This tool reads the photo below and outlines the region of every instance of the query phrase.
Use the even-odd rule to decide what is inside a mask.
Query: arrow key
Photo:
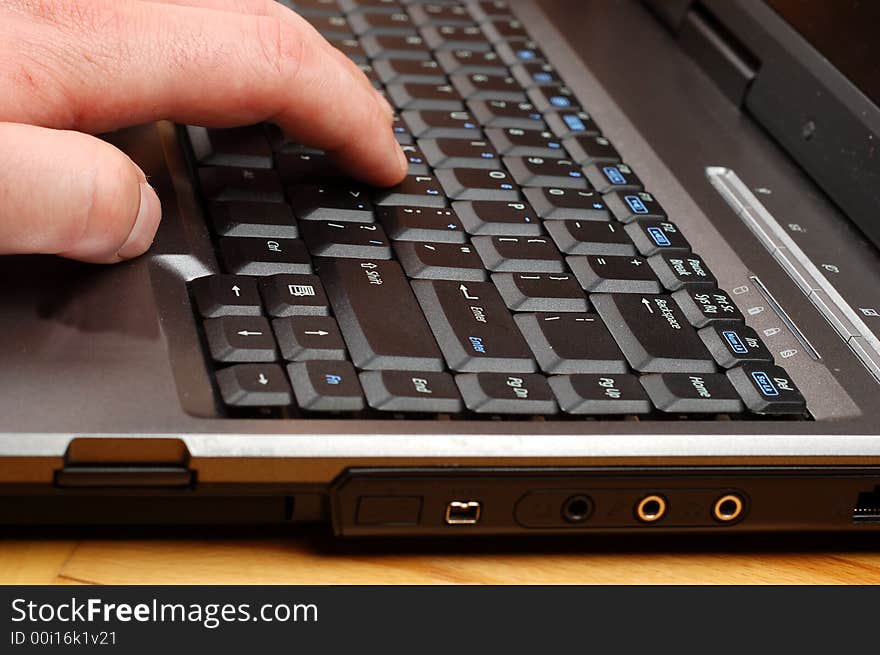
[[[232,315],[247,316],[259,316],[261,312],[261,305],[256,283],[252,278],[242,276],[226,275],[212,275],[196,279],[191,282],[191,289],[196,306],[201,316],[205,318],[213,318]]]
[[[205,320],[204,327],[210,352],[213,359],[218,362],[271,362],[276,360],[275,343],[269,323],[264,317],[253,317],[227,316]]]
[[[292,404],[292,394],[284,372],[278,364],[239,364],[222,369],[217,374],[217,381],[224,404],[231,407],[284,407]]]
[[[296,316],[273,320],[273,327],[283,358],[289,361],[324,360],[344,360],[346,354],[345,345],[335,319],[328,316]]]

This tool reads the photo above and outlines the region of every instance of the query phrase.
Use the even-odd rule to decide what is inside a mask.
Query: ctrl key
[[[228,367],[217,372],[216,377],[221,396],[225,405],[231,407],[284,407],[292,404],[292,394],[282,369],[276,364],[242,364]]]
[[[726,372],[728,378],[742,398],[749,410],[758,414],[803,414],[806,410],[805,400],[786,371],[781,367],[767,363],[747,363]]]
[[[310,361],[290,364],[287,369],[298,405],[304,410],[317,411],[358,411],[364,408],[364,396],[354,367],[348,361]]]

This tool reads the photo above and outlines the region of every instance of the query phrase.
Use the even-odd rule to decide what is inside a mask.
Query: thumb
[[[84,134],[12,123],[0,123],[0,143],[4,144],[0,157],[0,254],[55,254],[94,263],[113,263],[140,255],[150,246],[161,216],[160,201],[138,166],[122,152],[108,143]]]

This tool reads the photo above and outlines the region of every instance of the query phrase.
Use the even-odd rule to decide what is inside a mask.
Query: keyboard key
[[[563,85],[563,81],[559,76],[555,69],[551,64],[539,62],[517,64],[511,67],[511,73],[523,88],[528,89],[536,87]]]
[[[320,273],[352,360],[358,368],[370,370],[392,369],[430,371],[443,370],[441,355],[399,264],[391,261],[321,260]]]
[[[502,414],[528,414],[537,415],[558,413],[558,409],[553,395],[545,377],[537,374],[496,373],[472,373],[456,375],[455,381],[469,410],[479,413]]]
[[[244,275],[271,275],[279,273],[312,273],[310,257],[304,243],[300,240],[286,239],[268,239],[223,237],[219,242],[220,257],[225,268],[229,272]]]
[[[626,373],[628,368],[620,349],[597,315],[585,313],[515,314],[515,320],[535,356],[541,370],[549,374],[594,373]]]
[[[480,22],[494,18],[514,18],[509,6],[505,0],[483,0],[485,1],[476,2],[469,4],[469,9],[474,19]]]
[[[287,369],[298,405],[304,410],[315,411],[358,411],[364,408],[363,393],[357,378],[357,373],[348,361],[317,361],[297,362],[289,364]]]
[[[355,63],[359,65],[365,64],[369,62],[367,54],[365,50],[357,39],[353,38],[328,38],[327,40],[332,46],[340,51]],[[396,38],[394,37],[383,37],[386,38]],[[374,37],[365,37],[368,38],[376,38]]]
[[[271,323],[283,358],[288,361],[328,360],[345,360],[345,346],[335,319],[329,316],[293,316],[295,317],[277,318]]]
[[[371,60],[386,59],[404,59],[427,60],[433,59],[431,52],[420,35],[369,35],[360,39],[363,51]]]
[[[648,256],[663,252],[669,252],[688,253],[691,249],[690,245],[676,225],[670,222],[652,221],[640,221],[631,223],[624,228],[642,255]]]
[[[617,151],[605,137],[593,135],[579,135],[569,137],[564,140],[564,145],[571,158],[582,166],[597,164],[619,163],[621,159]]]
[[[470,244],[407,242],[394,243],[395,252],[408,277],[418,279],[435,279],[469,281],[484,281],[487,276],[482,261]]]
[[[351,39],[354,35],[348,22],[344,16],[320,16],[307,16],[308,22],[326,39]]]
[[[491,271],[505,272],[563,273],[566,269],[561,255],[553,242],[547,237],[476,236],[472,238],[472,243],[487,269]]]
[[[602,415],[645,414],[652,411],[651,404],[637,376],[629,374],[599,375],[595,374],[556,375],[549,378],[549,383],[563,411],[572,414],[598,414]]]
[[[438,85],[419,83],[404,83],[402,84],[389,84],[386,88],[388,95],[392,104],[399,109],[418,110],[454,111],[460,111],[464,110],[462,98],[453,86],[444,83]]]
[[[467,74],[504,75],[508,74],[508,69],[495,52],[489,51],[476,51],[465,49],[437,51],[436,60],[448,75],[459,73]]]
[[[446,208],[396,207],[380,207],[377,212],[377,217],[384,227],[389,237],[394,240],[454,243],[466,243],[466,235],[463,227],[454,209]]]
[[[420,148],[414,144],[401,144],[401,149],[406,157],[408,162],[408,174],[413,175],[422,176],[429,175],[430,171],[424,154]]]
[[[297,223],[289,206],[280,203],[234,201],[212,202],[207,209],[214,232],[221,236],[279,238],[294,239],[298,237]]]
[[[517,188],[509,174],[500,170],[491,170],[468,168],[457,168],[453,169],[439,169],[434,172],[448,198],[459,200],[481,200],[516,201],[520,199]]]
[[[725,368],[730,368],[745,362],[773,362],[773,356],[752,328],[740,323],[716,323],[701,329],[698,334],[719,365]]]
[[[529,35],[522,23],[518,19],[502,18],[495,18],[482,22],[481,27],[486,36],[493,44],[512,39],[518,39],[529,40]]]
[[[383,84],[402,84],[406,83],[443,84],[447,81],[444,72],[435,60],[381,59],[372,64],[376,74]]]
[[[498,75],[487,75],[480,73],[456,73],[451,75],[450,80],[462,98],[470,100],[501,100],[513,102],[525,102],[527,98],[525,93],[513,77]]]
[[[196,161],[201,165],[267,169],[273,168],[272,152],[263,130],[259,125],[229,129],[217,129],[193,126],[186,126],[187,133]]]
[[[493,285],[488,282],[466,282],[439,280],[414,280],[412,287],[450,369],[463,372],[487,372],[528,373],[537,370],[531,354],[502,299]]]
[[[696,332],[686,321],[681,311],[669,296],[632,294],[594,294],[590,297],[595,309],[602,318],[632,367],[638,371],[650,373],[711,373],[716,371],[714,361]]]
[[[282,182],[286,185],[290,185],[306,183],[345,183],[341,171],[325,152],[290,144],[285,146],[283,151],[276,153],[276,166]]]
[[[446,198],[434,177],[423,175],[407,175],[399,185],[388,188],[375,190],[374,203],[379,206],[396,205],[430,207],[446,207]]]
[[[588,300],[572,274],[511,273],[494,273],[492,279],[508,308],[514,311],[567,312],[586,312],[588,308]]]
[[[570,160],[538,157],[515,157],[505,156],[503,160],[506,167],[510,172],[518,184],[523,186],[542,187],[553,187],[586,190],[587,186],[582,170]]]
[[[268,321],[264,317],[226,316],[208,319],[203,324],[210,354],[214,361],[227,363],[246,362],[271,362],[276,360],[275,341]]]
[[[479,140],[482,135],[477,121],[469,112],[459,111],[454,112],[434,111],[403,111],[402,116],[403,120],[411,133],[418,139],[429,138],[446,138]]]
[[[282,368],[276,364],[237,364],[217,371],[216,378],[222,400],[225,405],[231,407],[285,407],[291,405],[293,400],[291,390]]]
[[[567,111],[565,112],[581,111],[582,109],[572,90],[566,86],[542,86],[529,89],[528,94],[528,99],[539,111],[546,112]]]
[[[574,135],[599,135],[601,132],[588,113],[581,111],[565,111],[561,112],[550,112],[546,116],[548,126],[558,137],[562,138]]]
[[[453,205],[468,234],[537,236],[542,234],[541,224],[532,208],[527,203],[519,202],[489,201],[455,201]]]
[[[259,288],[269,315],[275,317],[299,316],[304,315],[329,315],[329,302],[320,279],[314,275],[287,275],[283,274],[262,278],[259,282]]]
[[[480,52],[490,51],[492,46],[478,26],[472,25],[461,26],[449,25],[428,25],[421,28],[421,33],[427,46],[433,50],[455,50],[462,49]]]
[[[621,191],[608,193],[604,197],[606,203],[618,221],[626,223],[636,220],[650,220],[665,221],[667,217],[666,213],[652,195],[644,191],[632,192],[625,192]]]
[[[197,310],[202,317],[207,318],[236,315],[241,316],[260,316],[262,312],[262,307],[256,283],[252,278],[232,275],[212,275],[194,279],[190,284],[192,293]]]
[[[463,26],[472,25],[474,20],[465,7],[455,4],[450,5],[434,3],[416,4],[408,7],[408,11],[415,25],[420,26],[430,24],[435,25],[454,25]]]
[[[357,36],[362,37],[369,35],[411,35],[416,34],[415,26],[408,14],[402,11],[391,13],[357,12],[348,16],[348,24],[350,28]]]
[[[715,323],[732,321],[739,322],[744,322],[744,317],[728,294],[724,291],[717,289],[684,288],[674,293],[673,297],[690,323],[695,327],[700,328]]]
[[[360,381],[369,405],[375,409],[384,411],[413,412],[458,413],[463,410],[463,404],[456,385],[452,376],[444,372],[392,371],[368,371],[360,374]]]
[[[694,254],[682,255],[664,252],[648,258],[648,262],[661,283],[667,290],[674,291],[685,287],[696,288],[715,288],[717,281],[700,256]]]
[[[368,13],[384,13],[389,14],[399,12],[402,4],[402,0],[338,0],[342,11],[347,14]]]
[[[545,219],[560,220],[604,221],[610,220],[610,215],[601,195],[597,192],[579,189],[553,188],[525,188],[523,193],[535,209],[539,216]]]
[[[318,16],[322,15],[331,16],[341,14],[342,10],[337,0],[278,0],[284,5],[303,16]]]
[[[642,375],[640,381],[656,407],[664,412],[675,413],[739,413],[745,410],[739,396],[724,374],[717,373],[701,374],[673,373]]]
[[[528,39],[511,39],[513,40],[498,43],[495,49],[504,63],[511,66],[521,63],[546,62],[547,58],[536,42]]]
[[[548,131],[525,130],[520,128],[490,128],[486,130],[486,135],[498,151],[502,154],[510,156],[541,157],[551,159],[562,159],[567,156],[560,140]]]
[[[603,194],[616,191],[641,191],[643,186],[640,180],[628,165],[621,163],[619,164],[595,164],[584,168],[584,172],[591,186]]]
[[[302,230],[303,238],[313,256],[374,259],[391,259],[391,245],[381,226],[372,224],[349,223],[330,221],[308,221],[303,223]]]
[[[284,203],[284,196],[282,185],[277,173],[273,170],[249,168],[237,168],[225,167],[198,167],[198,176],[203,198],[207,201],[250,201]]]
[[[399,144],[403,145],[407,145],[415,143],[415,140],[407,125],[399,114],[395,114],[392,123],[392,131]]]
[[[783,368],[772,364],[762,363],[748,363],[727,371],[727,376],[742,398],[749,410],[758,414],[803,414],[806,410],[806,402],[797,387]]]
[[[467,168],[498,169],[502,168],[500,157],[493,147],[487,141],[443,138],[444,139],[420,139],[419,143],[429,164],[435,168]]]
[[[632,256],[636,254],[635,247],[620,225],[612,222],[586,221],[546,221],[545,227],[561,252],[573,255],[607,255]]]
[[[367,190],[358,186],[299,185],[288,188],[288,196],[294,213],[299,220],[346,221],[372,223],[374,219],[372,204]]]
[[[508,128],[517,128],[542,131],[546,129],[542,114],[532,104],[525,102],[511,102],[500,100],[472,100],[467,103],[468,108],[475,118],[485,127]]]
[[[605,255],[591,256],[570,256],[565,259],[584,290],[595,293],[653,294],[661,291],[660,285],[644,258]]]

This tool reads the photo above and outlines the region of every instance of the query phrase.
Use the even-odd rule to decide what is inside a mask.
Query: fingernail
[[[141,255],[148,249],[153,239],[161,217],[161,203],[154,189],[147,182],[141,182],[140,187],[140,205],[134,225],[126,241],[116,255],[124,260]]]
[[[395,113],[393,108],[385,97],[380,91],[376,90],[375,92],[377,97],[382,105],[383,109],[387,115],[389,121],[393,121]]]

